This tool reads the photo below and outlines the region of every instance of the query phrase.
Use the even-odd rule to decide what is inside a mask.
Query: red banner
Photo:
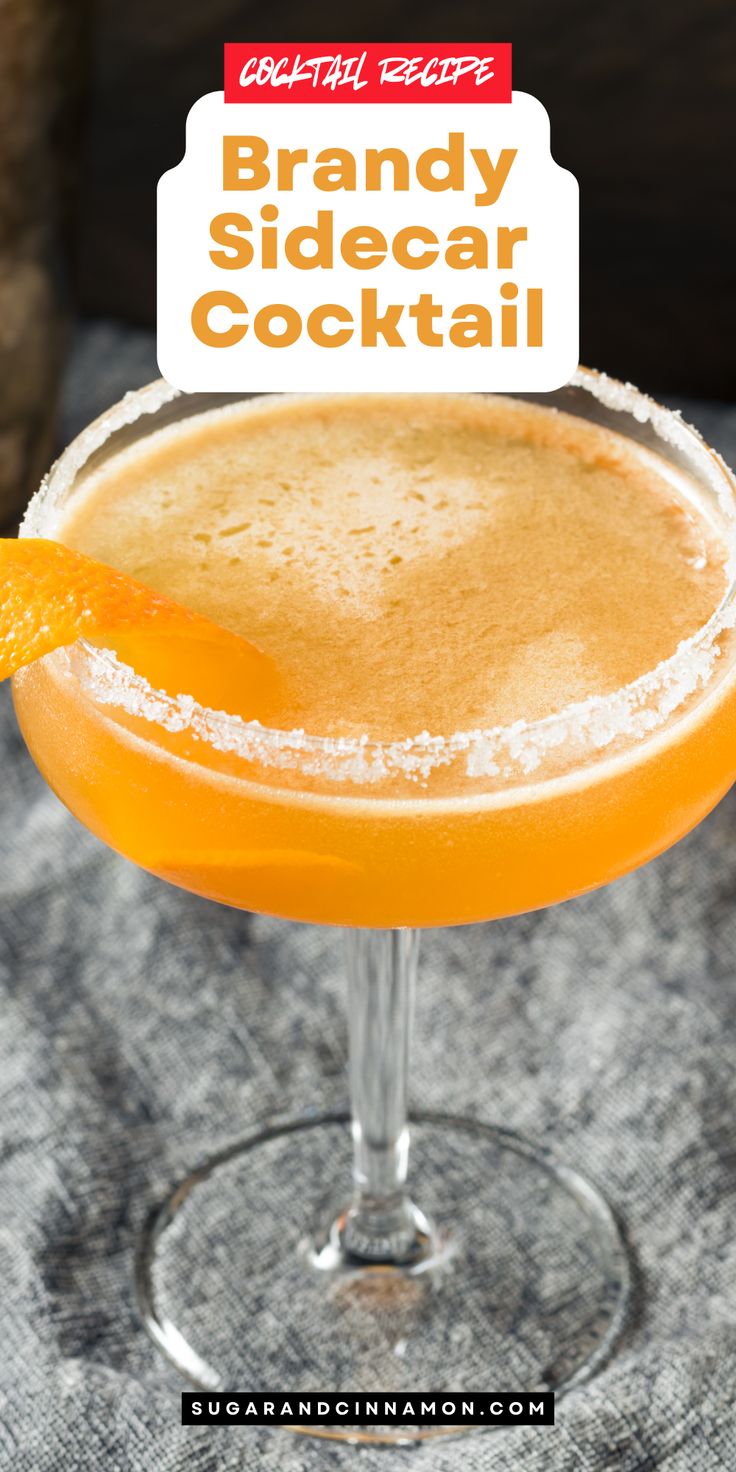
[[[286,102],[439,103],[511,103],[511,43],[258,43],[225,43],[224,94],[226,102]]]

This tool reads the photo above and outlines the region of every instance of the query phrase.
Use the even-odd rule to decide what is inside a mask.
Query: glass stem
[[[411,1201],[407,1189],[409,1138],[407,1094],[410,1038],[419,938],[413,930],[353,930],[346,932],[349,994],[349,1035],[352,1132],[354,1145],[353,1198],[341,1222],[342,1250],[356,1260],[399,1264],[413,1261],[426,1252],[430,1227]]]

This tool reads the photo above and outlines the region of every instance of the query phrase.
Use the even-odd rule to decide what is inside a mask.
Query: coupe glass
[[[248,1132],[175,1183],[152,1213],[138,1250],[136,1280],[142,1318],[157,1347],[194,1383],[205,1388],[416,1391],[568,1388],[590,1377],[609,1355],[625,1320],[630,1272],[618,1220],[595,1183],[509,1128],[468,1117],[408,1113],[409,1046],[420,927],[486,920],[556,902],[610,881],[674,843],[715,805],[736,775],[733,582],[705,627],[634,684],[531,724],[388,744],[273,730],[156,690],[111,655],[81,641],[22,672],[14,682],[16,708],[29,748],[46,779],[72,811],[105,841],[163,878],[224,902],[300,920],[345,925],[351,1110],[335,1116],[308,1109],[296,1118],[247,1122]],[[694,430],[632,388],[582,369],[566,388],[536,401],[617,431],[663,458],[685,487],[693,485],[734,559],[736,508],[733,478]],[[234,395],[183,395],[160,382],[127,397],[70,445],[29,509],[22,534],[55,536],[64,510],[95,468],[156,430],[237,400]],[[404,1440],[422,1437],[422,1428],[349,1426],[334,1435]]]

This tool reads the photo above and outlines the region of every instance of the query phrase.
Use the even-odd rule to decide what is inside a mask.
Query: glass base
[[[555,1389],[558,1393],[589,1378],[607,1358],[624,1322],[630,1281],[626,1250],[612,1213],[595,1186],[512,1132],[466,1119],[433,1114],[411,1119],[412,1172],[430,1219],[416,1212],[421,1249],[400,1266],[361,1263],[344,1245],[345,1193],[352,1165],[348,1116],[309,1117],[265,1128],[217,1155],[183,1180],[149,1221],[138,1254],[136,1287],[145,1326],[159,1348],[196,1386],[213,1390],[440,1392]],[[439,1434],[411,1427],[365,1428],[355,1425],[330,1429],[327,1435],[353,1440],[405,1442]]]

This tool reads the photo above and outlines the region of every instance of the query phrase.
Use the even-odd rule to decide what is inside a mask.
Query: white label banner
[[[514,91],[512,103],[423,105],[314,103],[225,103],[223,93],[212,93],[197,101],[187,120],[185,158],[160,179],[158,198],[158,361],[170,383],[189,391],[554,390],[569,379],[578,362],[578,189],[576,179],[551,158],[549,116],[529,94]]]

